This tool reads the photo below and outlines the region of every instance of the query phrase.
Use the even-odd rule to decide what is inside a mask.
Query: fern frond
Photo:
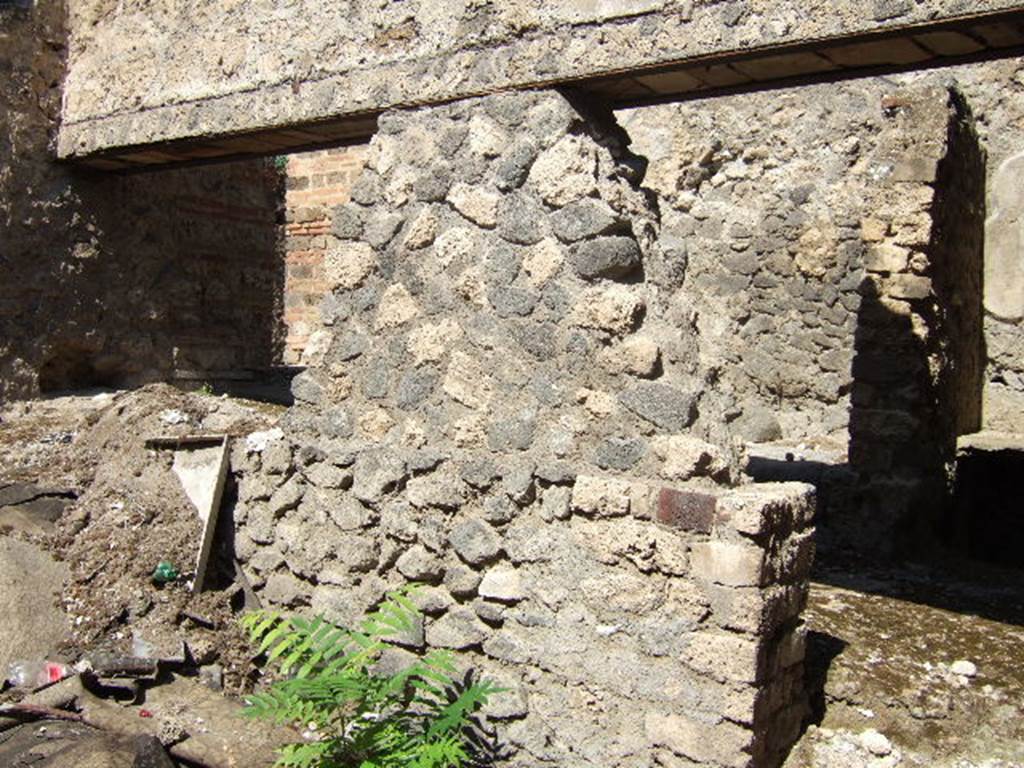
[[[490,680],[483,680],[468,685],[451,701],[435,711],[433,720],[427,732],[428,738],[454,731],[460,731],[468,722],[468,715],[487,704],[491,696],[507,690],[498,686]]]
[[[315,768],[324,764],[323,761],[330,756],[334,750],[334,745],[329,742],[315,742],[287,745],[281,749],[277,764],[283,768]]]
[[[286,617],[271,611],[256,611],[240,620],[257,650],[292,678],[274,683],[267,691],[250,696],[243,714],[280,723],[317,723],[319,741],[291,745],[281,750],[278,766],[288,768],[462,768],[499,754],[491,733],[473,716],[494,695],[504,690],[491,681],[475,681],[472,670],[459,680],[452,652],[434,650],[394,674],[377,676],[370,672],[389,639],[409,631],[422,616],[411,599],[417,588],[414,584],[390,593],[354,630],[335,625],[321,618]]]

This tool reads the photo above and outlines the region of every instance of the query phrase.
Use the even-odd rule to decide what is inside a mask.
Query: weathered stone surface
[[[600,443],[595,452],[594,463],[604,469],[613,469],[623,471],[631,469],[643,458],[647,451],[647,444],[644,440],[637,438],[609,438]]]
[[[1024,241],[1022,237],[1024,201],[1021,194],[1019,182],[1021,171],[1024,166],[1024,155],[1016,155],[1004,161],[997,169],[992,180],[989,196],[990,206],[989,216],[986,221],[985,286],[985,308],[1002,319],[1016,321],[1024,317],[1024,260],[1020,257],[1024,249]]]
[[[376,503],[381,501],[386,493],[392,490],[407,477],[407,472],[404,462],[397,458],[383,453],[365,453],[360,455],[353,467],[353,480],[352,493],[360,500],[369,503]]]
[[[537,190],[542,200],[550,205],[561,207],[581,198],[589,196],[596,188],[596,172],[597,160],[595,151],[578,136],[568,135],[560,139],[551,147],[540,154],[531,168],[527,182]]]
[[[728,469],[728,465],[718,448],[698,438],[680,435],[655,438],[653,442],[653,450],[664,461],[660,473],[664,478],[676,480],[687,480],[697,476],[715,477]]]
[[[478,594],[484,598],[506,603],[513,603],[523,600],[526,596],[521,574],[518,570],[504,566],[496,566],[486,571],[478,588]]]
[[[489,634],[489,629],[477,616],[475,612],[469,607],[459,606],[451,610],[442,617],[429,625],[426,631],[426,641],[430,646],[460,650],[465,649],[482,643]]]
[[[608,372],[615,374],[625,373],[645,378],[654,376],[659,366],[661,351],[659,345],[652,339],[640,336],[632,336],[602,351],[601,364]]]
[[[524,451],[529,448],[532,443],[536,427],[536,412],[532,410],[523,410],[492,421],[487,433],[487,444],[493,451]]]
[[[480,573],[461,564],[452,564],[447,567],[444,578],[444,585],[453,596],[460,598],[470,597],[474,595],[481,579]]]
[[[444,573],[444,569],[439,559],[427,551],[424,547],[417,545],[405,551],[396,562],[396,568],[404,576],[412,581],[435,582],[440,580]]]
[[[603,517],[613,517],[627,515],[630,510],[631,489],[628,483],[619,480],[589,476],[579,476],[572,492],[572,508],[582,513]]]
[[[702,579],[729,586],[761,586],[765,566],[764,552],[755,546],[717,541],[711,541],[693,545],[691,556],[694,575]]]
[[[375,328],[379,331],[394,328],[406,323],[419,314],[419,307],[406,288],[406,287],[399,283],[388,288],[381,298],[375,322]]]
[[[580,277],[590,280],[601,278],[616,279],[628,276],[640,267],[642,258],[639,246],[633,238],[618,236],[616,237],[600,237],[580,244],[574,247],[571,260],[574,270]]]
[[[547,233],[546,215],[544,210],[534,199],[523,194],[516,193],[502,198],[498,206],[498,234],[504,239],[512,243],[532,245],[541,241]]]
[[[307,599],[312,591],[310,585],[287,572],[275,572],[268,577],[262,593],[265,595],[266,599],[276,604],[288,606],[294,606]]]
[[[555,212],[550,219],[553,232],[562,241],[571,243],[609,233],[614,230],[622,228],[622,224],[618,222],[614,212],[606,202],[588,198],[568,205]]]
[[[616,286],[609,288],[596,288],[581,295],[573,308],[571,319],[577,326],[604,331],[616,335],[624,335],[634,329],[644,308],[644,301],[632,290],[623,286]]]
[[[376,263],[375,255],[370,245],[365,243],[340,241],[326,251],[324,261],[325,277],[331,285],[344,289],[352,289],[358,287],[374,270]]]
[[[427,207],[414,219],[410,222],[403,240],[404,247],[413,250],[418,250],[429,246],[437,236],[439,229],[438,214],[433,210]]]
[[[456,210],[468,219],[478,225],[485,228],[492,228],[497,224],[498,206],[501,199],[499,194],[493,191],[478,187],[473,187],[464,183],[458,182],[452,186],[448,194],[448,200]]]
[[[470,518],[456,525],[451,532],[449,539],[456,552],[467,562],[473,565],[478,565],[486,562],[497,556],[501,548],[501,539],[491,526],[482,520],[475,518]]]
[[[665,714],[652,711],[645,715],[645,731],[651,743],[667,747],[678,754],[700,763],[738,765],[744,758],[739,756],[747,750],[753,739],[752,731],[728,723],[709,728],[708,723],[698,721],[683,715]]]
[[[620,402],[628,409],[647,421],[668,430],[679,430],[688,427],[696,417],[697,396],[664,384],[656,383],[639,383],[622,393],[619,397]]]
[[[451,510],[460,508],[466,499],[465,489],[459,478],[453,473],[445,472],[436,472],[411,479],[407,482],[406,495],[410,503],[417,507],[432,507]]]

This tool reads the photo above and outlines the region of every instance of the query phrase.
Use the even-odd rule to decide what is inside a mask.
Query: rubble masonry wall
[[[643,185],[657,193],[664,247],[678,249],[688,263],[687,297],[697,308],[704,367],[716,370],[716,384],[735,401],[733,431],[753,442],[781,437],[794,443],[830,438],[844,444],[848,434],[854,339],[865,253],[873,245],[860,222],[873,219],[872,202],[884,181],[875,178],[880,135],[893,118],[883,106],[885,97],[905,88],[944,88],[952,82],[964,96],[985,154],[984,342],[977,349],[984,357],[982,422],[986,429],[1024,430],[1024,360],[1021,319],[1024,315],[1024,259],[1019,244],[1017,211],[1024,209],[1012,186],[1024,124],[1022,60],[1009,59],[929,72],[805,86],[619,111],[616,115],[630,135],[632,151],[650,161]],[[298,362],[310,335],[320,327],[316,306],[327,289],[321,273],[330,208],[347,202],[354,172],[340,188],[326,181],[335,168],[318,174],[299,164],[292,182],[317,195],[314,199],[288,193],[289,250],[304,278],[290,280],[287,312],[290,331],[289,362]],[[356,164],[362,148],[335,149]],[[314,168],[325,153],[304,153]]]
[[[413,648],[442,647],[465,650],[465,660],[513,688],[491,711],[516,765],[603,766],[776,764],[800,726],[805,704],[802,688],[803,631],[799,621],[812,554],[813,490],[802,483],[733,487],[740,462],[714,389],[704,385],[692,322],[678,295],[685,267],[657,246],[657,216],[651,198],[638,188],[641,172],[611,114],[572,95],[537,91],[385,115],[349,204],[334,209],[324,271],[334,288],[325,303],[330,341],[293,385],[295,400],[275,440],[236,447],[236,553],[262,600],[352,622],[391,588],[412,580],[424,584],[425,627],[402,642]]]
[[[692,300],[698,305],[707,366],[720,370],[720,385],[751,413],[763,408],[771,416],[743,417],[736,431],[754,441],[780,436],[797,443],[832,435],[842,441],[848,429],[854,337],[866,254],[873,248],[871,225],[890,205],[882,142],[897,113],[886,108],[886,98],[901,91],[954,86],[962,93],[985,157],[981,159],[986,191],[980,214],[989,220],[984,237],[984,340],[976,349],[983,356],[984,427],[1004,431],[1024,430],[1024,363],[1021,318],[1024,314],[1024,253],[1019,246],[1018,214],[1022,207],[1010,184],[1022,140],[1022,59],[1015,58],[936,71],[804,86],[619,111],[618,118],[633,139],[632,150],[651,161],[644,184],[658,192],[664,237],[683,243],[688,259]],[[903,124],[910,133],[942,132],[940,126]],[[899,193],[890,201],[898,207],[907,197]],[[954,195],[962,181],[948,180]],[[977,238],[975,213],[969,237]]]

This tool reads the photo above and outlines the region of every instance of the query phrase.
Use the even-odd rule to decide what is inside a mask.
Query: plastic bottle
[[[10,663],[8,669],[7,682],[17,688],[37,688],[54,683],[68,676],[72,672],[69,667],[61,663],[46,661],[38,661],[21,660]]]
[[[178,579],[179,573],[172,563],[168,561],[160,561],[152,573],[152,580],[158,584],[164,584],[172,582]]]

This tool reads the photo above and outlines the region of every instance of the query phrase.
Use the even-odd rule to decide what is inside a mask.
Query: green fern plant
[[[471,673],[457,681],[452,653],[433,650],[392,675],[374,675],[371,668],[387,645],[386,640],[411,630],[420,615],[411,598],[414,586],[393,592],[353,630],[340,627],[318,617],[310,620],[264,611],[249,613],[241,621],[256,647],[289,678],[273,684],[267,691],[249,696],[245,715],[284,724],[295,724],[316,735],[310,741],[284,746],[276,764],[282,768],[460,768],[480,765],[480,722],[473,716],[493,696],[505,690],[487,679],[476,681]]]

